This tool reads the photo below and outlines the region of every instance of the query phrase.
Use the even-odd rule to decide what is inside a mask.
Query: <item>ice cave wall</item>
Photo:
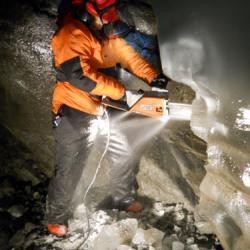
[[[199,1],[193,0],[185,2],[176,0],[170,1],[151,1],[157,14],[159,27],[159,37],[161,48],[161,54],[164,71],[175,80],[191,86],[196,93],[196,98],[193,103],[193,113],[191,123],[191,127],[194,133],[206,141],[208,145],[207,152],[206,175],[200,186],[200,201],[198,207],[198,213],[201,220],[208,221],[214,233],[218,235],[225,249],[241,250],[250,248],[249,234],[250,230],[250,173],[249,169],[250,163],[250,109],[249,94],[250,38],[248,17],[250,12],[250,4],[246,1]]]
[[[52,159],[53,154],[52,150],[53,140],[51,133],[50,102],[50,94],[52,90],[55,79],[49,41],[55,27],[56,5],[49,4],[45,1],[30,1],[26,3],[19,1],[2,1],[0,4],[0,28],[1,32],[0,53],[0,66],[1,70],[0,83],[0,119],[2,124],[10,130],[12,134],[27,146],[41,163],[42,171],[49,175],[51,172]]]

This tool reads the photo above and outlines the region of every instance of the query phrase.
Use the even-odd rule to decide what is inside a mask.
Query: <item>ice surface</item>
[[[146,230],[139,228],[136,232],[136,233],[132,241],[132,246],[133,244],[136,248],[137,249],[150,249],[150,247],[153,247],[153,249],[160,250],[162,249],[162,241],[164,234],[164,233],[157,229],[153,228]]]
[[[248,22],[250,7],[249,3],[242,4],[236,1],[220,1],[216,3],[209,1],[202,1],[193,0],[185,2],[181,1],[161,1],[157,0],[152,2],[158,18],[160,49],[164,72],[173,79],[191,86],[196,93],[196,98],[193,103],[191,127],[195,134],[208,142],[208,161],[206,167],[207,173],[201,185],[200,213],[211,225],[222,242],[225,249],[250,249],[250,243],[248,239],[250,224],[250,168],[250,108],[249,87],[250,73],[249,69],[250,63],[249,59],[250,53],[250,36]]]
[[[239,108],[237,115],[237,117],[235,121],[235,128],[243,131],[250,131],[250,106],[246,106],[248,107],[243,107]]]
[[[117,249],[120,244],[119,239],[119,232],[118,228],[112,225],[105,225],[99,236],[96,241],[94,245],[94,249],[97,250],[109,249],[113,250]]]

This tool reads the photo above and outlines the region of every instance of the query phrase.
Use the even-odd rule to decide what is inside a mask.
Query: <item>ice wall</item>
[[[158,19],[160,48],[163,68],[165,73],[173,79],[191,86],[196,91],[196,98],[193,104],[193,112],[191,126],[195,134],[207,141],[208,145],[207,153],[209,158],[206,167],[207,173],[200,186],[201,195],[198,210],[201,219],[208,221],[212,226],[214,231],[219,237],[225,249],[243,250],[250,249],[250,242],[249,238],[250,230],[250,105],[249,83],[250,77],[249,69],[250,63],[250,42],[249,21],[250,5],[248,1],[207,1],[155,0],[151,1]]]

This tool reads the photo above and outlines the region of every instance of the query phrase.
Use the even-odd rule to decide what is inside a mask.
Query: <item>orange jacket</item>
[[[93,95],[110,97],[112,99],[118,100],[124,95],[125,91],[124,86],[114,78],[106,75],[98,71],[98,69],[113,67],[118,63],[135,75],[150,83],[158,73],[148,64],[121,38],[117,38],[106,40],[101,44],[92,34],[85,24],[69,15],[64,21],[64,24],[57,30],[52,39],[51,44],[54,55],[57,72],[57,83],[54,89],[52,99],[52,112],[56,114],[63,104],[87,113],[94,114],[98,114],[100,106],[100,102],[95,99]]]

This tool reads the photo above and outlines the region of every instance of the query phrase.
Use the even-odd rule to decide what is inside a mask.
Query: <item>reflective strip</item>
[[[91,92],[96,86],[96,82],[93,81],[85,76],[82,68],[80,62],[80,57],[78,56],[68,60],[61,64],[57,70],[57,73],[56,77],[58,81],[64,82],[68,82],[75,87],[87,92]]]
[[[98,114],[100,110],[100,105],[101,105],[100,101],[93,99],[89,94],[84,91],[82,91],[70,84],[66,82],[58,82],[55,87],[53,92],[52,99],[52,106],[51,108],[53,113],[56,114],[58,113],[62,105],[65,105],[83,112],[91,114]]]

